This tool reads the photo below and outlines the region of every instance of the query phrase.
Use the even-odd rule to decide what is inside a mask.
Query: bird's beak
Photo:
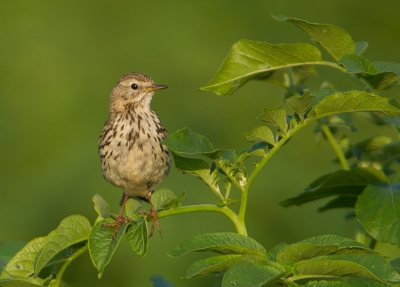
[[[168,88],[169,87],[165,85],[161,85],[155,84],[154,85],[145,89],[146,92],[150,92],[154,91]]]

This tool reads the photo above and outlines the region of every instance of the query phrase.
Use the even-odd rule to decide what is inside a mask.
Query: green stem
[[[225,168],[216,160],[217,161],[214,161],[217,166],[223,170],[226,175],[230,180],[241,192],[241,197],[239,213],[237,216],[234,212],[234,214],[237,221],[237,226],[234,222],[237,232],[240,234],[242,234],[247,236],[247,231],[245,225],[245,211],[247,206],[248,190],[241,185],[236,179],[235,177],[231,175],[227,169]],[[239,227],[240,229],[237,228]]]
[[[242,200],[238,216],[240,222],[244,222],[245,215],[246,209],[248,192],[255,179],[266,164],[275,153],[297,132],[305,126],[310,123],[326,115],[321,115],[323,116],[319,116],[312,118],[308,118],[303,121],[298,123],[297,125],[287,132],[286,136],[280,139],[278,143],[271,149],[268,152],[262,159],[260,162],[258,162],[256,167],[250,175],[246,184],[245,190],[242,194]],[[341,154],[342,154],[339,146],[337,145]],[[347,161],[346,164],[347,166]]]
[[[306,124],[302,123],[297,126],[290,131],[288,132],[287,136],[283,138],[271,149],[269,151],[263,158],[260,162],[257,163],[256,167],[250,175],[246,184],[244,192],[242,192],[241,203],[238,215],[239,221],[243,224],[244,224],[245,216],[247,205],[247,203],[248,193],[253,182],[258,175],[262,169],[270,159],[278,150],[281,146],[287,142],[293,133],[294,133]]]
[[[236,213],[226,206],[218,207],[220,206],[209,204],[203,204],[201,205],[196,205],[184,206],[168,210],[165,210],[158,212],[158,218],[161,218],[181,214],[195,212],[214,212],[221,213],[227,216],[231,220],[235,227],[237,233],[247,236],[247,232],[245,226],[240,222]]]
[[[271,149],[269,151],[263,158],[260,162],[258,162],[256,167],[249,177],[248,181],[245,187],[246,190],[249,190],[252,183],[262,169],[272,156],[276,153],[278,149],[282,146],[297,132],[301,129],[308,124],[312,122],[330,114],[324,114],[326,115],[321,115],[310,118],[305,119],[304,121],[299,123],[289,131],[285,137],[281,138],[277,144]],[[332,140],[329,141],[334,147],[335,151],[339,157],[345,158],[340,147],[333,137],[329,130],[327,137],[332,136]],[[342,168],[349,169],[346,161],[344,161]],[[320,126],[324,129],[323,125]]]
[[[235,177],[230,174],[228,170],[219,163],[218,160],[214,160],[215,164],[222,170],[231,181],[239,190],[243,192],[245,190],[243,186],[237,181]]]
[[[300,123],[290,131],[288,132],[287,136],[281,138],[279,142],[271,149],[268,152],[263,158],[260,162],[258,162],[256,167],[249,177],[248,181],[246,185],[246,190],[249,190],[253,182],[265,165],[270,159],[279,149],[282,146],[288,141],[293,134],[301,128],[306,125],[307,122],[303,123]]]
[[[227,200],[229,197],[232,184],[232,183],[233,182],[229,181],[226,186],[225,200]]]
[[[239,210],[238,217],[239,222],[243,225],[245,224],[245,215],[247,206],[248,194],[248,190],[247,188],[242,192],[240,206]]]
[[[82,254],[88,250],[88,245],[86,242],[86,245],[78,250],[68,258],[59,271],[55,280],[55,284],[51,286],[57,287],[60,286],[61,282],[61,279],[66,269],[72,261]]]
[[[350,169],[347,162],[342,150],[340,146],[334,137],[331,131],[328,126],[319,121],[319,124],[325,136],[331,145],[337,156],[343,168],[343,169],[348,170]]]

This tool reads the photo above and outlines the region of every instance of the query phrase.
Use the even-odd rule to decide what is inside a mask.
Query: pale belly
[[[157,184],[164,180],[168,173],[170,168],[170,154],[168,148],[162,145],[161,141],[165,139],[167,134],[158,121],[157,129],[151,129],[146,121],[141,122],[143,129],[126,128],[128,122],[122,120],[117,123],[116,128],[112,128],[106,130],[99,142],[99,151],[101,158],[103,175],[105,179],[114,185],[123,189],[124,193],[131,196],[146,196],[153,188]]]
[[[158,150],[154,153],[150,144],[143,144],[143,151],[134,149],[132,149],[124,156],[120,157],[120,160],[117,159],[114,163],[110,164],[110,169],[105,172],[103,172],[106,179],[114,185],[122,188],[127,195],[134,196],[146,196],[149,191],[152,191],[153,187],[164,180],[168,173],[170,168],[170,160],[169,153],[163,152],[158,146],[153,148]]]

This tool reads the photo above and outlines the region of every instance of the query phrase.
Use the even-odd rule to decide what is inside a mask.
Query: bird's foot
[[[114,230],[112,236],[112,241],[115,239],[121,224],[124,223],[128,223],[134,221],[126,216],[122,216],[120,215],[116,217],[112,217],[116,220],[114,222],[108,223],[104,223],[102,226],[102,228],[110,227],[114,227]]]
[[[162,239],[162,234],[160,224],[157,216],[157,212],[153,206],[151,204],[150,213],[144,213],[145,216],[153,218],[152,219],[152,223],[150,232],[149,237],[149,238],[153,235],[154,231],[154,227],[156,223],[158,230],[161,237]]]

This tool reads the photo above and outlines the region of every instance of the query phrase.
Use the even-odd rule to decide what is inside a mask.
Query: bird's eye
[[[131,86],[132,89],[134,90],[138,89],[138,85],[135,83],[134,82]]]

